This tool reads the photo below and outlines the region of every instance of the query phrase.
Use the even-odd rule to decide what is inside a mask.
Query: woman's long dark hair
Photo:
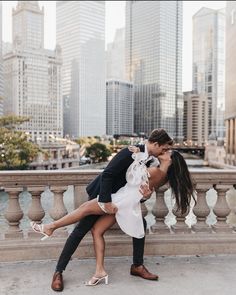
[[[167,176],[168,174],[168,180],[173,194],[174,194],[176,201],[177,209],[181,209],[182,214],[186,213],[190,205],[191,198],[192,198],[196,201],[194,197],[194,189],[190,174],[187,166],[186,162],[183,157],[178,151],[174,150],[173,149],[171,156],[172,162],[168,169]]]

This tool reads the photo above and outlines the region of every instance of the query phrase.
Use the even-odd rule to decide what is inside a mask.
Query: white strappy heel
[[[92,279],[85,283],[86,286],[94,286],[98,284],[100,282],[104,280],[104,281],[107,286],[108,282],[108,275],[106,275],[100,278],[98,278],[94,276],[93,275]]]
[[[44,225],[37,224],[36,222],[30,222],[31,227],[34,231],[35,232],[43,235],[43,238],[42,236],[41,241],[43,241],[50,237],[50,236],[45,233],[44,230]]]

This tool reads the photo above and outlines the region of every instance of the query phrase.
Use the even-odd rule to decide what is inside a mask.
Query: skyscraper
[[[121,134],[132,135],[133,133],[133,87],[132,83],[125,81],[113,79],[109,79],[111,80],[107,80],[106,85],[107,110],[107,135]]]
[[[20,40],[21,46],[24,48],[39,49],[44,47],[44,8],[40,9],[39,10],[38,1],[18,1],[17,8],[13,10],[13,30],[12,28],[13,35],[13,43],[16,39]]]
[[[235,57],[236,47],[236,1],[227,1],[226,10],[226,81],[226,101],[225,105],[226,133],[226,164],[236,165],[236,82],[236,61]]]
[[[30,118],[30,121],[23,124],[20,128],[28,133],[33,141],[41,141],[45,142],[49,141],[52,136],[61,138],[63,129],[62,106],[61,79],[61,51],[58,45],[54,51],[43,49],[44,24],[44,10],[39,8],[37,1],[18,1],[17,7],[13,11],[13,49],[4,56],[4,69],[5,85],[4,114],[13,114]]]
[[[209,135],[218,138],[223,138],[225,134],[224,114],[225,106],[225,29],[225,9],[216,10],[203,7],[193,16],[193,90],[198,92],[200,94],[206,95],[208,99],[208,115]]]
[[[107,44],[106,63],[106,79],[113,79],[122,80],[124,81],[126,77],[125,74],[125,28],[119,28],[121,29],[117,29],[115,34],[114,41],[111,43]]]
[[[202,94],[200,95],[191,91],[187,92],[184,92],[184,108],[183,131],[184,139],[188,144],[192,145],[196,144],[201,146],[205,144],[208,138],[208,107],[207,98]]]
[[[153,129],[159,127],[165,128],[172,136],[178,139],[182,139],[183,102],[182,89],[182,1],[127,1],[126,8],[126,68],[127,78],[134,83],[134,131],[148,133]]]
[[[56,10],[56,15],[57,23],[56,27],[57,33],[57,42],[62,47],[63,67],[63,89],[64,111],[64,133],[72,137],[87,136],[102,135],[106,133],[106,119],[105,64],[105,1],[57,1]]]
[[[106,84],[106,92],[107,108],[106,117],[107,117],[106,124],[106,133],[109,135],[120,134],[133,135],[133,120],[134,122],[133,113],[133,84],[125,79],[125,28],[121,28],[116,30],[115,37],[113,42],[108,44],[107,48],[106,61],[106,75],[107,79]]]

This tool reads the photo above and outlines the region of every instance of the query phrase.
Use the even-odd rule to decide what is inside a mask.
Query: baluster
[[[197,221],[197,223],[192,226],[193,231],[197,233],[208,233],[212,232],[212,230],[210,226],[206,223],[207,216],[209,215],[210,211],[210,209],[207,203],[206,198],[206,193],[209,189],[209,186],[205,184],[198,184],[196,185],[197,195],[197,202],[193,209],[193,213],[195,214]]]
[[[172,212],[176,217],[176,224],[172,225],[171,228],[173,232],[177,234],[182,233],[191,233],[191,228],[189,227],[188,226],[185,221],[186,219],[186,217],[189,213],[190,209],[188,208],[186,212],[183,214],[181,213],[181,209],[177,209],[177,207],[176,202],[173,209],[172,208]]]
[[[83,203],[87,201],[88,201],[88,195],[86,191],[86,186],[88,185],[78,185],[74,186],[74,206],[75,210],[77,208]]]
[[[43,208],[41,204],[41,195],[45,188],[44,186],[31,186],[27,188],[29,193],[31,194],[32,201],[28,211],[28,216],[30,220],[40,224],[42,223],[42,220],[45,215],[44,209]],[[31,229],[28,232],[28,236],[31,237],[38,237],[38,234],[36,233]]]
[[[63,195],[63,193],[67,190],[67,186],[51,186],[50,189],[54,194],[54,200],[52,209],[49,212],[50,215],[53,220],[57,220],[61,218],[67,214],[68,213],[66,208],[64,204]],[[66,228],[60,228],[55,231],[53,235],[56,236],[67,236],[67,232]]]
[[[169,228],[165,223],[165,217],[168,215],[169,211],[168,207],[166,205],[164,197],[165,191],[169,189],[168,188],[167,186],[163,186],[156,190],[156,201],[153,207],[152,212],[152,213],[155,217],[156,223],[153,225],[151,227],[152,232],[157,233],[170,233],[170,229]]]
[[[233,185],[232,187],[227,193],[227,198],[228,204],[231,210],[231,212],[229,216],[228,215],[228,220],[229,224],[233,224],[235,225],[236,223],[236,191]],[[234,227],[233,226],[235,232],[235,226]]]
[[[229,188],[229,186],[225,185],[215,185],[215,187],[214,187],[217,192],[218,198],[217,196],[217,201],[213,209],[213,211],[216,216],[217,221],[212,227],[215,232],[219,233],[232,232],[232,228],[226,223],[227,216],[229,215],[230,211],[230,209],[227,203],[226,198],[226,193]]]
[[[23,216],[23,212],[21,209],[19,202],[19,194],[24,190],[21,188],[16,187],[18,188],[5,188],[5,192],[9,193],[8,194],[8,206],[5,212],[4,216],[7,220],[9,225],[8,231],[5,234],[5,238],[23,238],[23,233],[21,229],[19,228],[20,220],[21,220]]]

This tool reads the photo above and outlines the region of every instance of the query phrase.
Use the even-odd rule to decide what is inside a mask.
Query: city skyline
[[[192,90],[192,16],[202,7],[206,7],[214,9],[220,9],[226,7],[226,1],[183,1],[183,86],[181,90],[186,91]],[[116,29],[123,27],[125,23],[125,1],[106,1],[106,27],[105,38],[106,44],[112,42],[114,38]],[[45,12],[45,48],[51,49],[55,49],[56,39],[56,1],[38,1],[40,6],[44,6]],[[11,42],[11,14],[12,8],[16,6],[17,1],[2,1],[3,11],[3,41],[7,42]]]

